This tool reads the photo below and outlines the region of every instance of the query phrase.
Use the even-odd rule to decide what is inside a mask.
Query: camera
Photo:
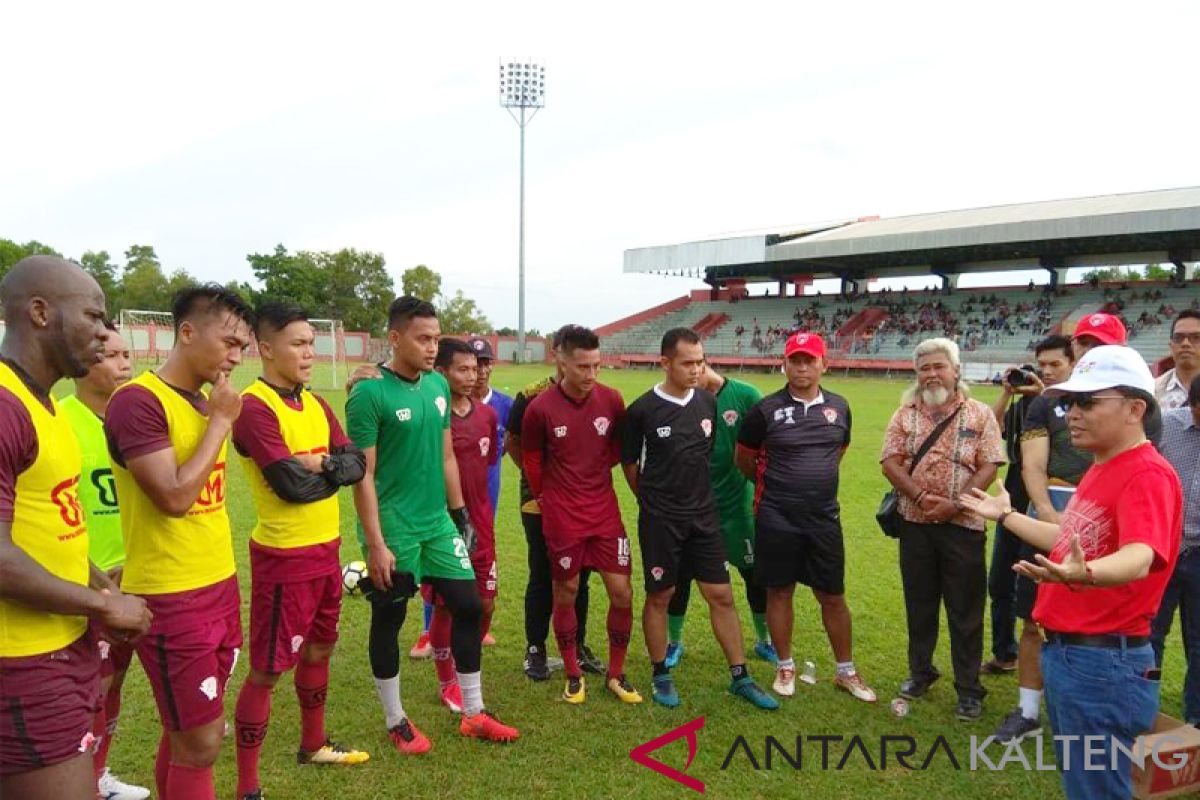
[[[1035,366],[1029,364],[1025,364],[1009,370],[1006,376],[1007,383],[1013,387],[1022,387],[1034,383],[1034,379],[1040,377]]]

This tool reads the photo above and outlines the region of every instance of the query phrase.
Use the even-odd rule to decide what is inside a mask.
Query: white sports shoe
[[[147,800],[150,795],[150,790],[144,787],[127,784],[121,781],[112,774],[111,770],[106,767],[98,781],[98,795],[103,800]]]
[[[794,696],[795,692],[795,668],[779,667],[772,687],[775,692],[781,696],[786,697]]]

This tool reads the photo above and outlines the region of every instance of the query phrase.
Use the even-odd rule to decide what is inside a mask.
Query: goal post
[[[310,319],[315,335],[316,362],[312,382],[314,386],[329,389],[342,389],[347,376],[346,371],[346,353],[344,327],[341,320],[323,319]]]
[[[173,315],[168,311],[161,311],[130,309],[123,309],[119,316],[120,331],[130,348],[135,373],[139,372],[144,366],[160,364],[169,354],[174,344],[174,328]]]

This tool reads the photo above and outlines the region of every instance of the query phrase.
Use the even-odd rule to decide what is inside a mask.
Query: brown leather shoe
[[[1017,664],[1016,660],[1008,661],[1003,661],[993,658],[981,664],[981,673],[987,675],[1000,675],[1009,674],[1015,672],[1017,668]]]

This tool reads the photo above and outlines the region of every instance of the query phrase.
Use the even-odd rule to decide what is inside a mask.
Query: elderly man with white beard
[[[986,692],[979,679],[983,642],[983,622],[986,593],[985,547],[986,535],[984,518],[957,505],[960,494],[976,488],[986,490],[1006,459],[1000,426],[988,405],[968,397],[967,387],[962,383],[958,346],[946,338],[922,340],[913,353],[917,382],[907,391],[887,427],[881,459],[884,474],[897,490],[901,520],[899,541],[900,563],[907,619],[909,674],[898,693],[909,700],[923,697],[940,675],[932,660],[939,632],[940,605],[945,604],[951,643],[951,655],[958,701],[954,716],[966,722],[980,718]]]

